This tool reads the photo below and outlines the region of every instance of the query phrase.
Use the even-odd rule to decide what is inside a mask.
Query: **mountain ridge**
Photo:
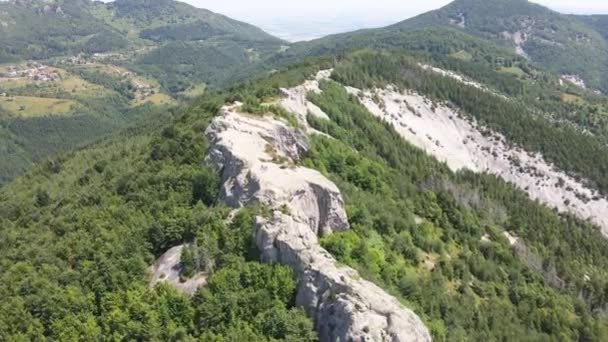
[[[0,89],[0,98],[2,134],[0,138],[0,156],[12,161],[0,169],[0,183],[5,183],[26,168],[52,154],[81,146],[133,123],[136,117],[148,110],[152,118],[158,108],[175,105],[180,101],[189,101],[207,89],[223,85],[235,74],[281,48],[286,43],[253,26],[207,10],[201,9],[176,1],[120,0],[110,3],[87,0],[12,0],[0,3]]]
[[[386,341],[608,341],[608,146],[608,100],[584,74],[543,62],[529,45],[542,38],[563,45],[560,58],[569,59],[567,51],[593,43],[601,35],[577,20],[534,7],[531,16],[520,17],[530,6],[520,0],[512,15],[499,22],[496,13],[482,14],[509,2],[456,1],[453,7],[396,27],[361,31],[288,46],[279,41],[243,37],[238,31],[249,26],[219,27],[174,9],[182,5],[159,1],[148,16],[144,8],[150,0],[121,1],[123,17],[106,5],[93,8],[96,27],[110,27],[128,42],[123,50],[62,56],[0,66],[0,135],[11,138],[0,142],[0,160],[19,160],[21,148],[40,154],[72,138],[94,136],[87,129],[101,128],[92,118],[113,124],[111,136],[63,153],[53,152],[0,190],[0,340],[128,340],[277,341],[328,342],[352,338]],[[78,8],[91,5],[86,0],[68,0],[47,11],[49,16],[88,14]],[[45,47],[77,49],[94,37],[87,32],[74,41],[40,41]],[[38,18],[46,10],[33,0],[16,0]],[[574,63],[577,68],[595,72],[596,63]],[[21,129],[21,140],[13,139],[15,126]],[[571,35],[554,37],[563,30]]]
[[[425,27],[431,25],[450,26],[494,41],[499,44],[512,46],[516,53],[532,61],[561,75],[576,75],[585,80],[590,87],[608,92],[608,44],[602,34],[593,30],[592,26],[586,23],[587,16],[568,16],[525,0],[492,0],[488,1],[472,0],[457,0],[441,8],[388,27],[397,30]]]

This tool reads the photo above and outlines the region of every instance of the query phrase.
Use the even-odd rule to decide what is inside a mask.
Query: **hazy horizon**
[[[428,0],[423,3],[412,3],[408,1],[400,0],[309,0],[305,2],[292,2],[276,0],[225,0],[221,1],[201,0],[179,0],[201,8],[205,8],[257,26],[269,33],[289,41],[297,41],[313,39],[332,34],[346,32],[366,28],[380,27],[392,24],[441,7],[451,2],[451,0]],[[548,7],[559,12],[571,14],[608,14],[608,1],[602,0],[535,0],[534,2]]]

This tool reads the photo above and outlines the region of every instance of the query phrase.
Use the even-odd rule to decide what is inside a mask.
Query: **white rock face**
[[[214,120],[206,132],[212,146],[209,158],[222,172],[221,199],[232,206],[237,207],[257,202],[267,205],[275,211],[270,218],[258,218],[255,229],[256,243],[262,254],[263,261],[278,262],[292,267],[298,276],[297,305],[303,307],[313,319],[321,341],[431,341],[429,332],[417,316],[380,288],[371,283],[361,279],[356,271],[348,267],[340,266],[330,254],[319,245],[318,236],[349,228],[341,194],[336,186],[317,171],[294,165],[306,149],[306,137],[294,131],[281,122],[270,117],[257,117],[236,113],[237,107],[224,107],[223,113]]]
[[[506,231],[502,233],[507,239],[508,240],[510,245],[512,246],[516,245],[519,241],[519,240],[520,239],[511,233]]]
[[[528,33],[524,31],[517,31],[512,33],[505,31],[502,33],[505,38],[513,42],[515,46],[515,52],[519,55],[525,58],[529,59],[529,56],[524,49],[524,46],[528,39]]]
[[[181,282],[180,277],[182,269],[180,261],[182,251],[185,246],[181,245],[170,249],[161,256],[153,265],[150,270],[151,275],[150,286],[153,287],[157,284],[163,282],[170,284],[179,290],[189,295],[193,295],[199,287],[206,285],[207,279],[205,275],[201,273],[194,276],[184,282]]]
[[[586,83],[585,82],[580,76],[576,75],[562,75],[560,80],[566,81],[575,85],[583,89],[587,89]]]
[[[318,106],[307,100],[307,95],[310,93],[320,93],[319,83],[323,80],[328,80],[330,77],[333,70],[329,69],[319,71],[314,79],[305,81],[303,84],[293,88],[288,89],[282,88],[281,90],[285,96],[280,101],[280,105],[287,110],[296,115],[297,119],[301,126],[305,128],[308,134],[322,134],[310,127],[307,121],[308,113],[318,118],[329,120],[329,117]]]
[[[608,200],[547,162],[539,154],[533,155],[519,148],[510,146],[503,136],[494,132],[485,135],[480,132],[484,130],[475,123],[463,119],[457,112],[443,105],[433,104],[431,100],[413,92],[402,93],[390,86],[385,89],[378,89],[370,91],[362,91],[355,88],[347,87],[347,91],[358,96],[360,100],[372,114],[392,124],[403,138],[444,162],[453,170],[467,169],[478,172],[485,172],[497,175],[514,184],[529,194],[531,198],[536,199],[563,212],[568,211],[584,219],[588,219],[600,227],[604,235],[608,238]],[[380,98],[380,103],[375,103],[374,98]]]
[[[450,24],[455,25],[461,28],[466,28],[466,17],[464,13],[458,13],[457,17],[449,19],[450,23]]]

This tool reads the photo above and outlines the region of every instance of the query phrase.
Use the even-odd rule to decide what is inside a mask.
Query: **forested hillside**
[[[13,0],[0,2],[0,95],[0,158],[4,161],[0,167],[0,186],[36,163],[56,153],[78,148],[136,122],[147,115],[147,121],[182,101],[188,102],[210,88],[218,87],[256,72],[259,68],[254,66],[257,62],[281,49],[283,42],[255,27],[203,9],[199,9],[177,1],[120,0],[108,3],[85,0]]]
[[[562,214],[529,199],[528,195],[496,177],[467,171],[456,173],[403,140],[391,126],[376,119],[339,84],[330,81],[322,86],[322,93],[309,98],[329,116],[330,121],[308,115],[315,128],[335,139],[315,136],[305,164],[323,171],[337,183],[345,196],[352,230],[323,239],[324,246],[341,261],[356,268],[367,278],[383,286],[423,317],[436,340],[490,340],[529,341],[566,339],[600,341],[607,338],[604,294],[608,285],[604,264],[607,242],[596,227],[571,215]],[[415,58],[367,51],[346,56],[335,67],[332,78],[342,84],[366,88],[393,83],[460,107],[475,97],[483,102],[484,94],[467,95],[463,83],[422,71]],[[546,140],[540,130],[592,139],[563,125],[534,126],[543,123],[532,113],[514,109],[509,121],[528,122],[530,132],[536,133],[538,142]],[[262,82],[247,93],[266,103],[272,94]],[[495,113],[493,105],[477,103],[476,108],[465,107],[479,115]],[[607,163],[590,157],[583,163],[603,169]],[[488,71],[486,78],[494,74],[494,85],[501,85],[501,74]],[[521,239],[515,244],[506,237],[505,231]],[[496,101],[495,97],[485,95],[486,101]],[[479,117],[491,124],[492,118]],[[460,96],[448,97],[455,91]]]
[[[160,130],[148,129],[131,130],[87,149],[53,158],[3,189],[0,195],[0,279],[0,291],[4,299],[0,305],[0,340],[63,340],[107,338],[123,340],[181,340],[194,337],[207,341],[240,340],[261,340],[316,341],[311,323],[302,311],[293,307],[292,299],[296,283],[291,270],[279,265],[259,265],[252,249],[251,232],[254,217],[264,208],[246,208],[228,222],[229,209],[216,204],[218,181],[216,172],[204,166],[207,144],[202,134],[211,117],[218,111],[218,100],[201,101]],[[201,243],[201,259],[192,264],[205,268],[209,274],[207,286],[191,299],[167,285],[160,285],[153,289],[148,287],[148,265],[171,246],[188,241]]]
[[[397,123],[443,112],[446,125],[470,124],[485,139],[495,141],[580,183],[591,195],[577,193],[583,210],[608,197],[608,108],[606,68],[606,25],[604,16],[565,16],[522,0],[458,0],[444,8],[386,28],[353,32],[289,45],[249,25],[172,0],[118,0],[109,4],[87,0],[11,0],[0,5],[0,71],[0,341],[86,340],[189,341],[317,341],[335,329],[359,325],[362,332],[391,330],[378,323],[391,320],[383,306],[390,300],[416,318],[420,336],[432,335],[434,341],[608,341],[608,230],[592,218],[535,199],[528,189],[487,168],[454,168],[400,133],[405,130],[439,148],[440,142]],[[325,180],[327,189],[309,181],[311,190],[273,191],[256,176],[273,177],[287,175]],[[181,248],[173,269],[178,286],[197,278],[203,281],[190,293],[174,286],[166,273],[153,275],[169,250]],[[258,145],[261,156],[254,172],[243,172],[258,156],[238,160],[234,152],[241,141]],[[346,309],[355,317],[366,310],[380,313],[379,322],[335,322]],[[509,161],[510,165],[544,179],[542,170],[526,167],[519,159]],[[279,207],[257,199],[256,191],[268,198],[288,197]],[[364,308],[344,298],[381,298]],[[258,140],[247,140],[256,125],[278,131],[260,129]],[[302,287],[314,309],[300,304]],[[289,229],[292,236],[295,242],[277,239]],[[458,143],[469,144],[471,136],[457,135]],[[389,89],[403,97],[379,97]],[[388,112],[387,107],[406,108],[402,113]],[[562,178],[549,185],[566,188]],[[417,96],[419,103],[405,101],[406,96]],[[238,127],[240,117],[251,126]],[[391,114],[405,121],[387,121]],[[320,311],[329,319],[319,324]],[[327,191],[331,197],[309,195]]]
[[[0,317],[4,339],[46,337],[66,340],[73,336],[111,336],[121,339],[164,339],[193,337],[207,339],[244,339],[315,340],[312,322],[291,304],[295,284],[290,269],[258,264],[251,237],[254,215],[267,215],[264,208],[245,208],[232,221],[226,221],[230,211],[217,202],[218,175],[204,164],[207,147],[203,132],[224,101],[242,100],[252,112],[265,113],[262,103],[273,102],[281,93],[279,88],[297,85],[317,70],[333,64],[322,60],[274,75],[214,96],[209,93],[162,128],[132,130],[91,148],[52,159],[0,191],[2,286],[4,300]],[[506,340],[511,341],[570,340],[602,341],[608,338],[604,313],[606,307],[608,243],[594,227],[570,215],[559,215],[498,178],[470,172],[452,173],[447,167],[403,140],[391,127],[372,117],[364,107],[339,84],[332,81],[322,84],[323,93],[309,96],[329,117],[330,121],[308,117],[315,128],[335,138],[313,137],[304,165],[321,170],[335,181],[344,195],[352,230],[325,237],[322,244],[341,262],[353,266],[365,277],[386,289],[422,317],[436,340]],[[147,267],[169,247],[192,242],[192,250],[183,261],[195,272],[207,271],[210,283],[190,299],[165,286],[147,288]],[[335,67],[333,79],[350,85],[394,82],[395,68],[412,69],[413,58],[365,52],[346,56]],[[406,86],[448,97],[460,85],[448,79],[410,72]],[[522,244],[513,247],[503,234],[507,231],[518,236]],[[278,115],[289,118],[289,114],[271,107]]]
[[[520,55],[536,63],[561,75],[575,75],[583,79],[588,87],[606,92],[608,84],[608,66],[606,62],[608,55],[608,45],[601,31],[596,31],[593,26],[586,25],[587,17],[573,17],[561,14],[524,0],[496,0],[490,1],[468,0],[458,0],[436,11],[430,12],[395,25],[391,29],[405,30],[413,28],[435,26],[450,26],[496,42],[503,45],[510,46]]]
[[[317,128],[338,138],[340,142],[321,138],[315,140],[315,146],[308,162],[333,176],[346,194],[353,231],[325,238],[324,245],[342,261],[356,267],[366,276],[396,293],[420,313],[424,314],[436,340],[487,340],[532,341],[565,338],[569,340],[602,340],[606,338],[605,318],[593,312],[606,305],[596,302],[606,288],[606,275],[601,271],[607,242],[592,228],[573,218],[560,218],[551,211],[529,200],[521,193],[495,178],[471,173],[452,175],[441,165],[406,143],[390,128],[377,121],[340,87],[327,83],[322,94],[311,99],[328,113],[333,122],[317,122]],[[501,232],[505,228],[523,238],[532,252],[525,257],[515,252]],[[593,290],[583,281],[582,264],[589,270],[599,271],[595,276],[599,287]],[[553,283],[552,272],[568,285],[561,288]],[[543,263],[542,269],[535,269],[534,262]],[[586,300],[578,297],[583,293],[590,295]],[[565,249],[574,254],[561,254]]]
[[[456,0],[444,7],[384,28],[365,30],[331,36],[308,42],[298,43],[293,46],[294,51],[319,55],[332,51],[336,52],[355,48],[388,48],[409,51],[424,51],[436,53],[459,53],[460,58],[480,60],[484,58],[494,62],[501,61],[505,56],[500,50],[508,50],[511,55],[518,54],[521,60],[561,75],[570,76],[583,81],[586,87],[608,93],[608,46],[603,16],[570,16],[558,13],[544,7],[525,0]]]
[[[575,16],[577,19],[584,22],[595,29],[598,32],[606,39],[608,39],[608,15],[581,15],[579,16]]]

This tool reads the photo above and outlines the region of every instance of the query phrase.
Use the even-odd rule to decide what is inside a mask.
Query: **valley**
[[[0,3],[0,40],[5,48],[0,55],[0,123],[5,132],[2,136],[0,156],[7,160],[20,160],[0,167],[0,186],[31,166],[56,153],[82,147],[132,125],[137,125],[142,115],[156,116],[181,102],[188,102],[203,93],[204,89],[220,86],[232,78],[239,79],[253,73],[253,69],[237,77],[237,71],[282,48],[283,42],[250,25],[238,22],[214,13],[174,1],[121,0],[110,3],[71,0],[25,1],[11,1]],[[52,127],[41,127],[41,123],[54,120]],[[72,132],[79,125],[82,132]],[[39,145],[50,146],[40,150]],[[36,137],[29,136],[35,130]]]

